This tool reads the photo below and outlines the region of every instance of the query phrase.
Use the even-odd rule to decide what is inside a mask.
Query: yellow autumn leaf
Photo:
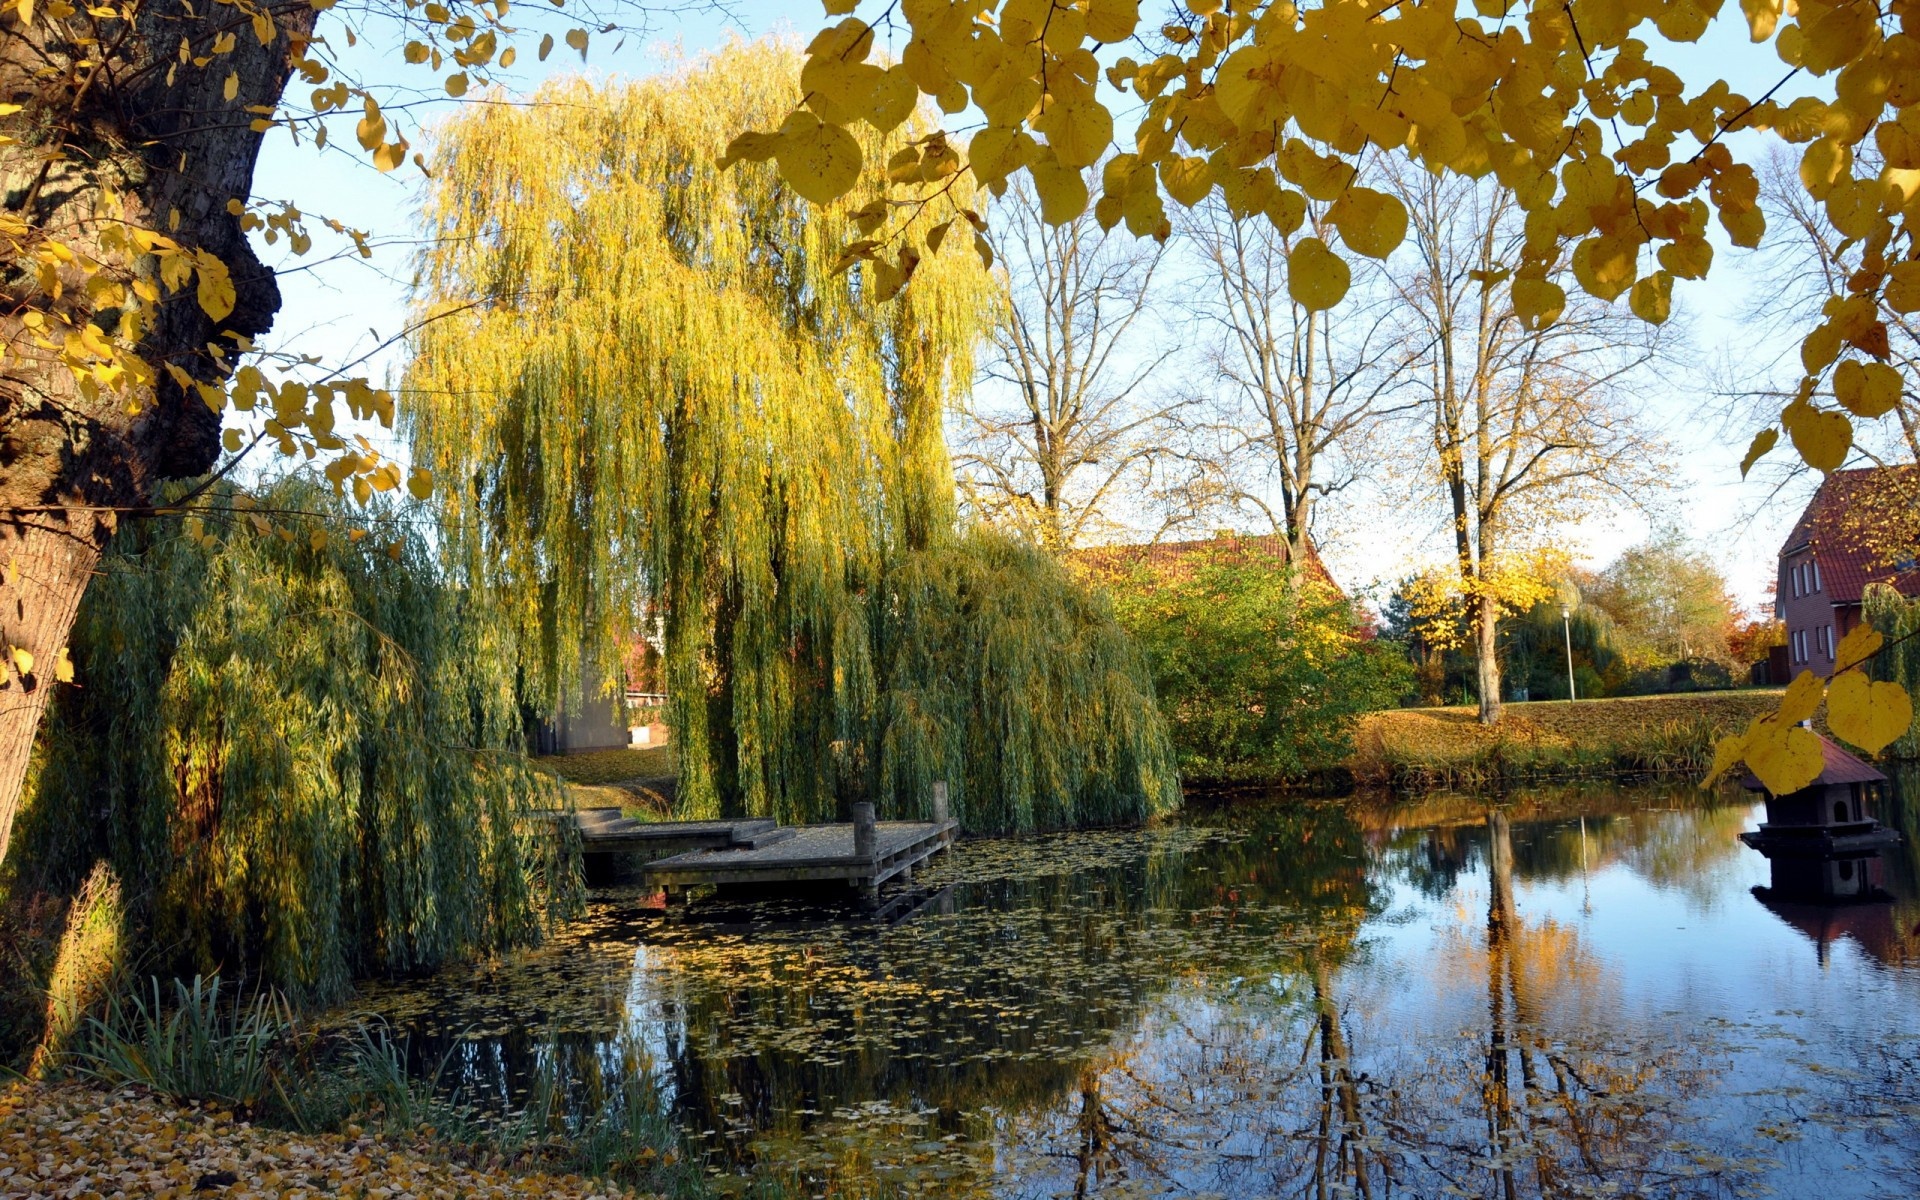
[[[1842,638],[1835,652],[1836,670],[1843,672],[1863,665],[1879,651],[1884,642],[1884,636],[1871,625],[1865,623],[1856,626]]]
[[[1325,218],[1339,230],[1343,242],[1357,252],[1372,258],[1385,259],[1404,241],[1408,223],[1408,213],[1398,197],[1357,186],[1344,189],[1329,209]]]
[[[356,126],[356,136],[363,149],[370,151],[377,149],[384,141],[387,130],[387,123],[377,104],[372,98],[368,97],[365,101],[365,114]]]
[[[1803,401],[1795,401],[1782,411],[1782,421],[1796,450],[1807,464],[1826,473],[1841,469],[1851,444],[1852,424],[1845,415],[1821,410]]]
[[[539,45],[537,57],[539,61],[545,61],[553,49],[554,40],[551,34],[544,34]]]
[[[1819,739],[1815,734],[1796,725],[1782,725],[1763,717],[1756,721],[1745,736],[1744,758],[1747,766],[1769,792],[1777,796],[1797,791],[1809,785],[1818,776],[1823,764],[1823,754]]]
[[[1046,135],[1047,142],[1062,165],[1077,169],[1093,165],[1104,155],[1113,140],[1113,118],[1104,106],[1089,100],[1072,100],[1053,104],[1033,123],[1035,129]]]
[[[205,251],[198,251],[195,256],[197,279],[197,301],[202,310],[215,321],[222,321],[233,312],[237,299],[235,288],[225,264],[215,256]]]
[[[856,139],[841,127],[820,122],[809,113],[797,112],[785,122],[779,135],[775,153],[782,179],[806,200],[822,204],[830,202],[850,190],[858,178],[863,162],[862,151]]]
[[[1811,142],[1803,154],[1799,170],[1800,178],[1807,192],[1816,199],[1824,199],[1837,181],[1851,171],[1852,153],[1850,146],[1835,138],[1824,137]]]
[[[764,162],[774,157],[779,145],[779,134],[751,131],[735,135],[717,164],[723,170],[738,161]]]
[[[26,676],[33,673],[35,662],[35,656],[24,647],[14,646],[10,651],[12,660],[20,676]]]
[[[1029,169],[1041,207],[1042,219],[1052,225],[1061,225],[1084,213],[1088,200],[1088,189],[1080,171],[1063,166],[1052,154],[1044,154],[1031,164]]]
[[[1769,427],[1757,432],[1740,464],[1741,475],[1744,480],[1754,464],[1777,444],[1779,434],[1775,428]]]
[[[877,130],[887,132],[899,127],[909,118],[918,99],[918,90],[903,67],[896,64],[882,73],[875,81],[858,114]]]
[[[1195,156],[1180,156],[1176,155],[1160,162],[1158,168],[1160,180],[1170,196],[1181,205],[1191,208],[1208,194],[1213,182],[1211,170],[1206,159]]]
[[[1667,270],[1660,270],[1642,278],[1633,285],[1629,295],[1629,305],[1633,312],[1643,320],[1651,324],[1662,324],[1670,317],[1673,276]]]
[[[1903,380],[1900,371],[1888,364],[1850,359],[1840,363],[1834,374],[1832,384],[1836,400],[1851,413],[1864,419],[1878,418],[1893,410],[1899,404],[1903,390]]]
[[[1311,311],[1330,309],[1346,296],[1351,280],[1351,273],[1346,263],[1331,252],[1320,238],[1308,237],[1297,243],[1288,256],[1288,288],[1290,297],[1297,303]]]
[[[1139,0],[1090,0],[1087,6],[1086,33],[1089,38],[1099,43],[1115,43],[1131,37],[1139,19]]]
[[[1540,331],[1552,325],[1564,311],[1567,300],[1565,291],[1559,284],[1549,280],[1524,276],[1515,279],[1510,290],[1510,299],[1516,314],[1524,326],[1531,331]]]
[[[1773,35],[1782,7],[1782,0],[1741,0],[1741,6],[1749,24],[1751,41],[1755,43],[1765,42]]]
[[[409,475],[407,484],[410,494],[417,500],[424,501],[430,498],[433,492],[434,483],[431,471],[420,467],[414,467]]]
[[[231,102],[237,97],[239,88],[239,77],[237,72],[228,74],[223,84],[222,93],[225,100]]]
[[[457,98],[464,96],[468,90],[469,80],[466,72],[460,72],[447,77],[444,83],[446,92],[450,97]]]
[[[58,652],[55,661],[55,677],[58,682],[69,683],[73,681],[75,676],[74,666],[68,652],[68,647],[62,646]]]
[[[384,144],[374,150],[371,159],[378,170],[384,173],[397,169],[405,160],[408,143],[403,140],[392,143]]]
[[[1913,709],[1910,697],[1897,683],[1869,681],[1863,670],[1847,670],[1835,677],[1827,693],[1827,723],[1836,736],[1872,754],[1877,753],[1907,732],[1912,723]]]
[[[310,532],[308,541],[310,549],[316,552],[324,550],[328,543],[329,538],[327,530],[316,528]]]
[[[589,35],[584,29],[574,28],[566,32],[565,37],[566,44],[577,51],[580,55],[583,61],[586,59],[589,42]]]
[[[1746,734],[1742,733],[1723,736],[1716,742],[1714,760],[1708,773],[1700,785],[1703,789],[1710,787],[1728,772],[1744,761],[1747,744]]]
[[[1632,285],[1637,273],[1636,246],[1624,238],[1604,235],[1586,238],[1576,246],[1571,260],[1576,279],[1589,294],[1606,301],[1612,301]]]
[[[1823,693],[1824,681],[1809,670],[1802,670],[1791,682],[1785,692],[1777,713],[1779,721],[1786,724],[1797,724],[1812,717],[1818,709]]]

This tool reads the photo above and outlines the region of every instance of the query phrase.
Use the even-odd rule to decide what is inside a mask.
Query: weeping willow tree
[[[1887,644],[1868,664],[1869,674],[1875,679],[1897,683],[1911,692],[1920,687],[1920,599],[1909,599],[1893,587],[1883,584],[1873,584],[1864,589],[1863,598],[1863,618],[1884,636]],[[1891,756],[1903,759],[1920,759],[1920,726],[1910,728],[1887,749]]]
[[[685,814],[750,813],[795,820],[831,818],[861,796],[900,816],[923,804],[933,778],[953,782],[958,815],[978,830],[1135,818],[1172,803],[1178,791],[1145,672],[1108,617],[1049,565],[988,538],[958,535],[943,415],[972,377],[974,348],[1001,294],[974,249],[967,186],[924,144],[912,158],[930,164],[913,209],[912,235],[929,247],[906,294],[883,304],[881,271],[842,259],[880,194],[814,206],[780,185],[770,164],[718,165],[730,137],[792,108],[800,58],[789,46],[741,45],[640,84],[552,83],[529,106],[479,105],[442,129],[436,150],[417,300],[421,324],[406,382],[415,458],[435,471],[444,495],[447,550],[455,569],[494,597],[525,647],[528,694],[548,709],[614,677],[614,647],[644,620],[661,619]],[[906,148],[912,125],[899,136],[869,135],[861,150],[872,174]]]
[[[577,900],[577,865],[536,810],[562,804],[556,785],[513,751],[521,735],[509,631],[472,597],[442,583],[433,549],[414,521],[379,516],[362,539],[343,536],[346,515],[321,488],[287,482],[260,501],[271,510],[317,514],[306,528],[262,537],[246,516],[225,527],[164,518],[129,525],[117,538],[81,608],[72,642],[80,687],[61,692],[17,836],[32,851],[9,859],[14,893],[60,892],[101,859],[111,863],[152,954],[141,970],[243,974],[310,1003],[340,998],[355,975],[411,971],[534,939]],[[227,489],[212,505],[248,507],[248,499]]]

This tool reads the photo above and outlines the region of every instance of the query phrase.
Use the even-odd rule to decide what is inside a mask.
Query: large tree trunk
[[[248,198],[261,135],[252,128],[254,113],[276,107],[289,75],[294,41],[310,39],[315,13],[306,3],[281,8],[266,46],[246,20],[216,7],[203,12],[181,0],[133,0],[130,20],[77,13],[53,20],[42,5],[31,27],[10,10],[0,24],[0,98],[23,107],[4,123],[14,142],[0,146],[0,209],[28,226],[0,270],[6,357],[0,364],[0,631],[7,700],[0,702],[0,862],[5,856],[31,748],[81,596],[119,515],[149,506],[161,481],[204,474],[219,455],[220,416],[164,369],[169,363],[197,381],[219,381],[227,367],[206,348],[217,343],[229,354],[268,328],[281,300],[274,279],[253,253],[228,202]],[[235,289],[234,309],[217,323],[198,305],[194,285],[165,295],[148,317],[137,349],[156,380],[150,389],[87,395],[56,351],[39,347],[21,318],[32,310],[81,329],[90,321],[110,335],[120,327],[117,310],[94,308],[83,271],[62,270],[56,295],[30,258],[43,246],[57,244],[106,264],[104,275],[154,277],[154,263],[102,248],[102,233],[126,226],[160,231],[188,250],[208,250],[226,265]],[[225,54],[212,53],[221,34],[234,43]]]
[[[1475,611],[1475,653],[1480,724],[1495,725],[1501,717],[1501,681],[1496,642],[1498,611],[1498,600],[1482,591],[1475,594],[1472,601]]]

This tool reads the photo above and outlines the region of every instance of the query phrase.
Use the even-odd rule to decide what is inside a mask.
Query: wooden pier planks
[[[763,847],[794,836],[792,830],[781,827],[771,818],[701,821],[643,822],[626,818],[615,808],[585,809],[575,813],[583,854],[636,854],[651,858],[662,858],[703,850]]]
[[[644,868],[647,878],[673,893],[689,887],[704,885],[767,885],[837,881],[869,889],[910,870],[951,844],[958,822],[950,820],[935,822],[877,822],[874,827],[874,853],[869,857],[855,851],[856,827],[850,823],[792,828],[790,837],[760,846],[696,851],[654,861]]]

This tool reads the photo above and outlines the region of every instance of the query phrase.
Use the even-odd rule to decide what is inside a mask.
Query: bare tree
[[[1406,330],[1396,319],[1395,297],[1380,264],[1361,258],[1348,299],[1332,310],[1312,311],[1291,299],[1286,283],[1287,255],[1296,237],[1329,235],[1317,220],[1307,220],[1295,234],[1284,233],[1262,213],[1238,220],[1223,201],[1212,197],[1185,215],[1180,234],[1196,250],[1203,272],[1192,293],[1195,316],[1205,335],[1214,381],[1224,392],[1206,407],[1212,418],[1195,421],[1210,433],[1227,503],[1258,508],[1299,557],[1311,541],[1315,505],[1365,475],[1361,442],[1390,414],[1418,359]]]
[[[1492,724],[1500,718],[1501,684],[1495,637],[1503,601],[1517,600],[1522,574],[1513,558],[1526,541],[1593,495],[1609,491],[1637,503],[1659,480],[1660,446],[1640,429],[1622,383],[1658,351],[1658,330],[1571,287],[1565,311],[1551,324],[1531,325],[1514,308],[1511,270],[1525,235],[1516,198],[1492,180],[1442,180],[1408,163],[1389,172],[1392,186],[1410,211],[1408,246],[1394,273],[1397,296],[1426,346],[1418,366],[1423,412],[1419,436],[1430,443],[1427,480],[1437,486],[1452,538],[1458,586],[1469,606],[1482,723]]]
[[[1058,227],[1045,223],[1030,184],[1018,181],[995,206],[990,240],[1007,279],[1008,299],[990,340],[979,386],[961,414],[956,464],[964,497],[978,513],[1017,529],[1054,554],[1070,549],[1085,536],[1117,523],[1111,513],[1126,492],[1132,500],[1152,489],[1155,466],[1173,457],[1168,424],[1173,403],[1155,392],[1154,372],[1177,351],[1173,340],[1148,336],[1157,324],[1155,282],[1166,248],[1121,230],[1103,231],[1090,211]]]

